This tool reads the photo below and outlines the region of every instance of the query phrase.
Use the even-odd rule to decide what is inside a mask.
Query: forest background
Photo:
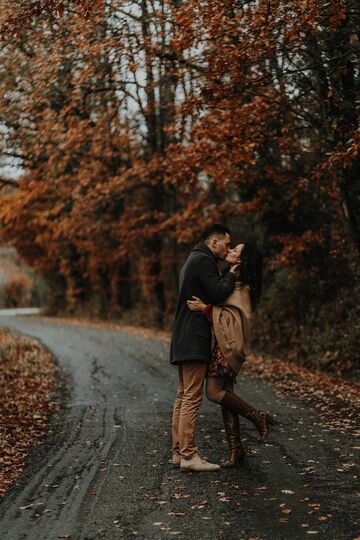
[[[0,102],[0,142],[3,166],[15,167],[16,179],[3,175],[0,181],[0,235],[46,283],[48,312],[110,319],[171,329],[179,269],[203,228],[211,222],[226,223],[232,229],[234,242],[255,241],[264,255],[264,291],[254,327],[254,342],[259,350],[338,374],[353,376],[359,366],[360,318],[360,239],[359,124],[360,10],[356,0],[223,0],[219,1],[145,0],[29,1],[16,6],[1,0]],[[24,301],[26,284],[15,284],[16,294]]]

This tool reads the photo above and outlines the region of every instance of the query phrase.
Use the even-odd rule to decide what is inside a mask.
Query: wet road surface
[[[260,446],[256,443],[256,432],[253,425],[242,419],[242,432],[248,454],[246,466],[240,469],[198,474],[184,474],[169,464],[171,410],[176,388],[177,372],[168,362],[168,343],[163,340],[99,328],[89,328],[29,318],[2,318],[1,324],[38,338],[57,358],[67,390],[62,396],[60,412],[52,422],[45,444],[33,450],[22,476],[2,500],[0,508],[0,540],[107,539],[157,539],[177,537],[187,539],[303,539],[311,537],[338,540],[355,538],[360,534],[359,517],[360,498],[358,460],[360,441],[332,428],[317,412],[295,399],[274,394],[272,387],[242,374],[235,390],[259,408],[272,411],[281,421],[270,435],[268,444]],[[217,463],[227,454],[219,407],[204,400],[198,424],[197,438],[202,455]]]

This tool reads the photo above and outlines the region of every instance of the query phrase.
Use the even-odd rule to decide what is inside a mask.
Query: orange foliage
[[[19,149],[25,171],[15,192],[9,192],[0,201],[1,232],[30,264],[47,276],[51,288],[62,291],[61,304],[72,309],[96,296],[106,312],[112,306],[134,305],[141,300],[171,314],[175,295],[176,274],[183,255],[177,246],[196,242],[199,230],[213,220],[241,224],[241,235],[259,227],[264,238],[263,247],[271,268],[288,267],[295,274],[305,275],[336,255],[342,265],[342,247],[350,235],[355,249],[358,232],[350,195],[359,146],[355,100],[354,70],[348,55],[355,23],[343,0],[295,2],[282,0],[241,3],[231,0],[182,3],[178,8],[167,2],[143,2],[135,14],[120,0],[110,3],[99,0],[93,3],[74,2],[70,11],[60,3],[33,3],[21,11],[7,10],[5,25],[15,25],[21,16],[26,23],[16,38],[5,31],[1,86],[5,97],[2,111],[8,127],[11,148]],[[84,17],[85,6],[91,23]]]

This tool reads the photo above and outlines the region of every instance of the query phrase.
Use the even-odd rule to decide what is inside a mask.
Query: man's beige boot
[[[203,459],[196,453],[192,458],[188,460],[181,458],[180,466],[180,470],[186,472],[206,472],[219,470],[221,468],[220,465],[210,463]]]

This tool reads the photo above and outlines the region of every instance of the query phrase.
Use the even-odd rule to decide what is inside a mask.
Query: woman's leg
[[[206,393],[207,399],[216,403],[220,404],[226,393],[226,386],[228,377],[224,376],[213,376],[211,377],[207,377],[206,386]]]
[[[224,390],[220,404],[224,407],[233,411],[233,412],[246,418],[252,422],[258,430],[259,434],[258,442],[265,442],[270,430],[270,425],[275,425],[275,420],[271,415],[264,411],[257,410],[251,405],[245,401],[232,391]]]
[[[222,417],[229,449],[229,456],[227,460],[221,464],[222,467],[227,468],[234,468],[239,464],[243,465],[245,461],[245,451],[242,445],[240,435],[240,423],[238,414],[233,411],[222,406],[221,409],[222,413]],[[233,379],[228,378],[225,384],[225,390],[232,392],[233,390]]]
[[[206,395],[209,400],[219,404],[237,414],[239,414],[254,424],[259,433],[258,442],[264,443],[270,431],[270,425],[275,425],[275,420],[267,413],[256,409],[232,391],[229,387],[229,377],[224,376],[222,377],[208,377],[206,388]]]
[[[244,450],[241,444],[239,418],[237,413],[232,410],[222,406],[222,416],[226,435],[229,447],[229,459],[222,464],[223,467],[236,467],[238,463],[244,463]],[[233,391],[233,382],[231,378],[226,376],[213,376],[207,378],[206,393],[208,399],[216,403],[221,404],[227,393]]]
[[[217,377],[208,377],[207,382],[206,394],[209,400],[213,401],[234,412],[235,413],[244,417],[251,421],[256,427],[259,433],[258,442],[265,442],[270,430],[270,425],[275,424],[275,420],[266,412],[258,410],[241,398],[231,390],[227,389],[228,377],[222,376]]]

